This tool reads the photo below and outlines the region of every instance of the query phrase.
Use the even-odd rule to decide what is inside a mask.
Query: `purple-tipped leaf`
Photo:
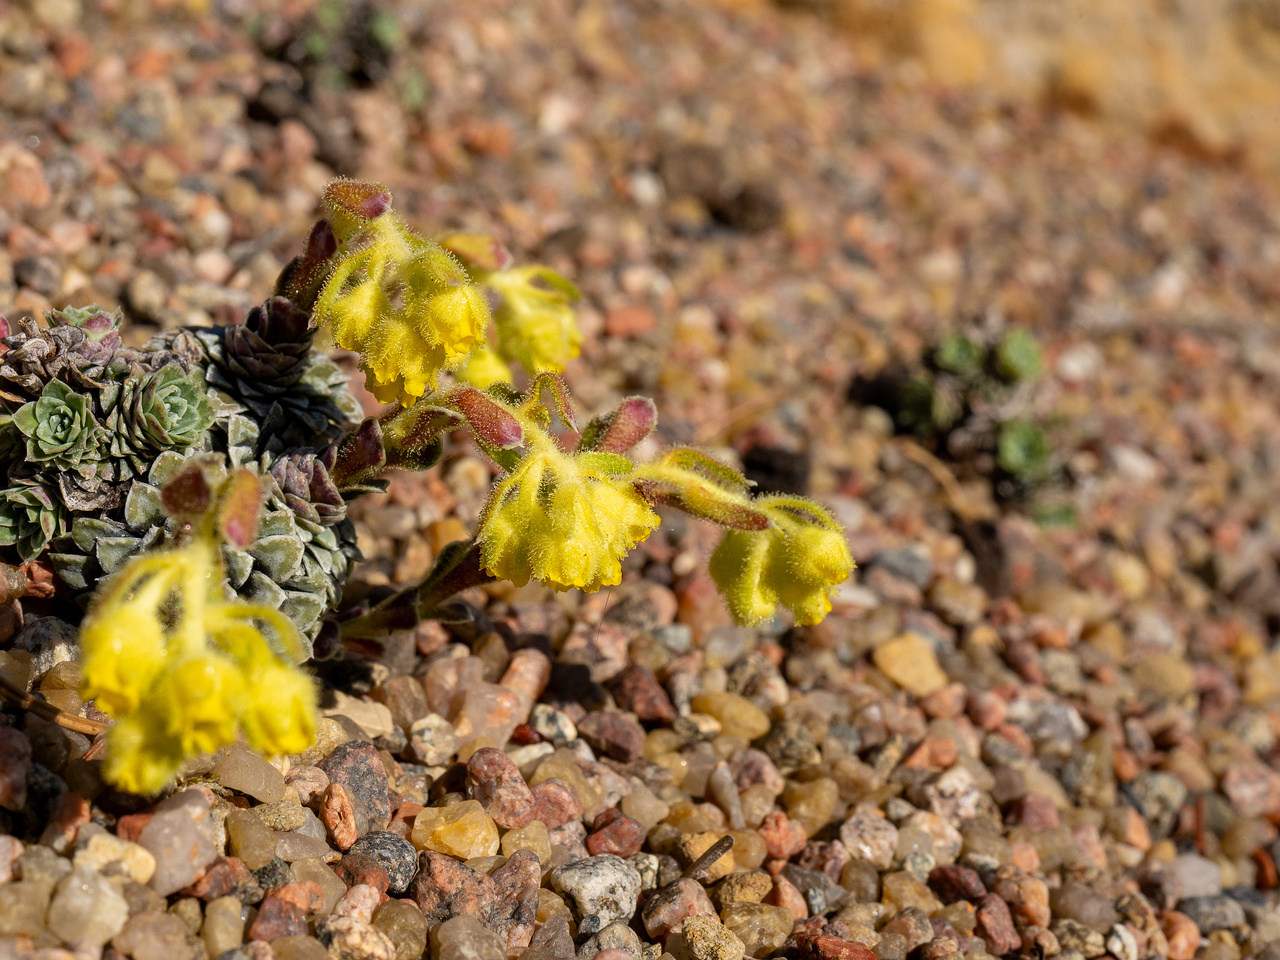
[[[185,522],[200,516],[210,509],[214,498],[214,492],[199,462],[193,460],[184,464],[174,472],[161,489],[161,502],[164,509],[171,517]]]
[[[327,468],[335,485],[342,490],[375,474],[386,462],[381,426],[375,418],[367,418],[353,431],[340,438],[326,453],[322,461]]]

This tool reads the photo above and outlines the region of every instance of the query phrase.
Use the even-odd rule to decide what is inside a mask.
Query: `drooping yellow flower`
[[[656,527],[660,519],[630,482],[606,471],[607,459],[595,454],[564,455],[546,436],[529,430],[535,446],[522,460],[511,474],[496,484],[477,533],[484,569],[519,586],[534,578],[560,591],[577,587],[589,593],[621,581],[621,558]]]
[[[476,347],[456,374],[458,380],[475,386],[483,390],[496,383],[512,384],[514,380],[512,372],[507,365],[487,343]]]
[[[494,314],[498,337],[498,354],[508,362],[518,362],[531,374],[546,372],[562,372],[568,362],[580,354],[581,336],[570,304],[581,296],[574,285],[544,265],[528,265],[497,270],[484,275],[483,282],[500,294],[501,302]]]
[[[771,526],[762,531],[728,529],[710,561],[709,570],[738,623],[757,623],[773,615],[780,604],[792,610],[799,624],[818,624],[831,609],[830,594],[851,575],[854,566],[848,545],[838,524],[817,504],[798,498],[774,496],[756,499],[751,504],[770,518]]]
[[[458,366],[482,339],[490,316],[483,293],[455,258],[436,242],[417,235],[389,208],[390,198],[371,206],[329,196],[335,192],[332,187],[326,195],[341,244],[337,264],[317,298],[313,313],[319,323],[328,324],[334,342],[361,355],[361,368],[367,373],[369,389],[383,402],[398,400],[407,405],[435,385],[440,371]],[[357,215],[359,209],[375,215]]]
[[[313,742],[315,727],[315,691],[308,677],[274,653],[262,630],[269,629],[286,651],[300,648],[296,627],[277,610],[227,600],[223,594],[225,578],[216,529],[237,529],[245,524],[227,526],[228,516],[212,514],[199,523],[196,535],[182,547],[136,557],[104,584],[80,632],[84,675],[81,694],[117,720],[108,732],[104,776],[115,785],[143,795],[159,791],[178,772],[185,757],[231,744],[242,730],[251,745],[267,752],[299,752]],[[222,496],[221,506],[256,512],[257,503],[237,504],[233,480]],[[256,521],[249,519],[246,534],[251,537]]]

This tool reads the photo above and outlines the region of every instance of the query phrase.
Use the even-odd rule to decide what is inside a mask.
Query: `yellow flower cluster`
[[[293,623],[279,611],[226,600],[222,594],[224,578],[218,541],[210,533],[178,548],[135,558],[107,583],[81,629],[83,695],[116,720],[108,733],[104,775],[109,782],[137,794],[157,793],[179,770],[185,758],[233,743],[239,730],[251,746],[268,754],[297,753],[313,743],[315,732],[315,691],[309,678],[274,652],[258,624],[265,624],[285,650],[300,650],[300,638]]]
[[[529,265],[494,271],[483,276],[483,284],[499,293],[500,303],[494,314],[497,336],[497,353],[503,361],[520,363],[528,373],[562,372],[569,361],[580,354],[581,338],[570,304],[581,297],[576,287],[546,266]]]
[[[314,315],[318,323],[327,324],[336,344],[359,353],[370,390],[384,403],[398,400],[407,406],[436,384],[439,372],[459,366],[476,345],[482,343],[490,315],[483,293],[449,252],[436,242],[417,235],[389,208],[389,194],[373,194],[374,199],[385,197],[387,206],[355,203],[344,197],[344,188],[353,184],[338,182],[326,195],[340,244],[336,265],[315,302]],[[366,193],[377,185],[357,185]],[[373,215],[360,216],[361,208]]]
[[[709,570],[738,623],[756,623],[773,616],[779,603],[792,610],[799,624],[818,624],[831,609],[830,594],[853,573],[854,564],[840,526],[818,504],[799,498],[769,495],[752,501],[752,506],[770,519],[769,528],[760,531],[728,529],[710,561]]]
[[[535,445],[512,472],[495,486],[483,515],[477,537],[481,545],[481,563],[492,575],[520,586],[535,578],[560,591],[578,587],[589,593],[621,581],[621,559],[659,524],[659,518],[629,480],[608,473],[608,460],[589,453],[566,454],[557,449],[549,437],[527,424],[526,433]]]

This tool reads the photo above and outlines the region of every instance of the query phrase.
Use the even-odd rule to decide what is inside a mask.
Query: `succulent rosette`
[[[120,385],[118,399],[107,423],[112,433],[111,453],[130,462],[137,473],[144,472],[159,451],[184,452],[203,445],[214,417],[203,383],[175,361],[137,380],[130,376]]]
[[[0,491],[0,546],[14,546],[23,561],[34,559],[41,553],[52,538],[64,532],[66,527],[66,517],[59,501],[57,491],[31,479],[17,479],[10,488]]]
[[[62,470],[77,470],[88,461],[99,460],[104,433],[94,416],[92,399],[87,394],[79,393],[63,382],[54,379],[45,386],[39,399],[22,405],[13,415],[13,423],[26,439],[27,460]]]

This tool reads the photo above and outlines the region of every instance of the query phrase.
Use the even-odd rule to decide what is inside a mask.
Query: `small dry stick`
[[[0,676],[0,697],[20,708],[35,714],[41,718],[73,731],[92,736],[96,736],[109,728],[106,724],[71,714],[34,695],[23,691]]]
[[[701,880],[712,866],[731,850],[734,844],[734,838],[729,834],[717,841],[695,860],[683,874],[681,879]]]

